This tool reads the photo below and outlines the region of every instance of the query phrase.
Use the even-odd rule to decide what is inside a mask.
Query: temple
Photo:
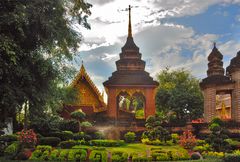
[[[85,69],[82,64],[80,71],[76,77],[73,81],[71,85],[76,88],[79,93],[79,99],[75,104],[71,105],[66,105],[61,115],[66,119],[70,119],[70,113],[75,110],[80,109],[87,114],[90,118],[94,118],[94,121],[98,121],[115,124],[120,123],[124,123],[128,125],[135,122],[140,120],[145,121],[146,118],[151,115],[154,115],[156,111],[155,104],[155,91],[158,85],[158,82],[154,81],[152,77],[150,77],[149,73],[145,71],[145,61],[141,60],[142,55],[139,51],[139,48],[134,42],[132,34],[131,19],[131,8],[129,5],[129,11],[128,34],[127,39],[125,45],[121,48],[120,59],[116,63],[117,70],[113,72],[111,77],[107,78],[109,79],[103,83],[105,89],[108,96],[107,105],[103,102],[103,97],[98,90],[91,80]]]
[[[107,105],[104,103],[103,94],[100,93],[98,89],[92,81],[88,74],[87,73],[83,64],[82,65],[79,72],[76,76],[70,86],[71,86],[77,90],[77,94],[78,94],[77,100],[74,104],[70,105],[65,105],[63,110],[61,113],[62,116],[66,119],[70,119],[70,113],[78,109],[80,109],[84,112],[85,112],[88,117],[90,118],[94,115],[98,113],[106,111]]]
[[[121,48],[120,59],[116,63],[117,71],[113,72],[111,77],[103,83],[105,89],[108,96],[107,115],[110,118],[116,121],[128,120],[136,118],[140,118],[144,119],[151,115],[154,115],[156,110],[155,107],[155,90],[158,85],[158,82],[154,81],[152,77],[150,77],[148,72],[145,71],[145,61],[141,60],[142,55],[139,51],[139,48],[134,42],[132,34],[131,21],[131,8],[129,5],[129,13],[128,36],[125,45]]]
[[[226,75],[223,66],[223,56],[216,47],[215,42],[211,53],[209,54],[208,59],[209,63],[208,64],[207,77],[201,81],[200,86],[203,92],[204,98],[204,122],[210,122],[213,118],[218,117],[224,120],[232,120],[240,123],[240,65],[240,52],[237,53],[237,56],[232,59],[229,66],[226,69]]]

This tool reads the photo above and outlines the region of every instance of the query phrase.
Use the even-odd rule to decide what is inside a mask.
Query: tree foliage
[[[156,115],[154,116],[150,116],[146,119],[146,123],[145,126],[147,130],[143,133],[143,137],[146,137],[151,140],[157,140],[157,139],[161,141],[165,142],[170,139],[171,139],[171,137],[168,131],[169,130],[164,129],[161,125],[163,121],[162,120],[161,118]]]
[[[222,119],[216,118],[214,118],[211,122],[209,126],[209,128],[211,132],[206,140],[212,147],[214,151],[221,152],[225,152],[229,150],[230,148],[230,147],[229,143],[225,140],[228,139],[229,132],[224,126],[224,122],[220,120]]]
[[[202,117],[203,109],[203,97],[201,91],[199,87],[199,80],[195,78],[187,71],[183,69],[179,70],[170,70],[168,67],[160,72],[158,76],[159,84],[159,85],[156,96],[156,106],[158,110],[158,111],[162,111],[166,113],[171,112],[175,113],[176,115],[177,120],[195,119],[201,117]]]
[[[32,1],[24,0],[15,1],[9,0],[4,0],[0,2],[0,107],[4,113],[15,112],[21,109],[23,104],[28,102],[31,119],[43,113],[46,104],[54,104],[49,100],[62,98],[63,99],[66,97],[59,95],[63,92],[67,92],[63,88],[65,83],[72,71],[67,64],[73,57],[73,55],[78,47],[81,40],[81,34],[73,29],[73,25],[82,25],[87,28],[91,28],[87,22],[87,18],[91,13],[89,9],[91,5],[83,0],[30,0]]]

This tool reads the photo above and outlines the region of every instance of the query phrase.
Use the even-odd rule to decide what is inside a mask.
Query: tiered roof
[[[139,49],[135,43],[132,36],[131,17],[131,8],[129,5],[129,18],[128,31],[128,35],[127,40],[125,44],[122,48],[122,52],[120,54],[120,60],[116,61],[117,71],[113,72],[111,77],[106,81],[103,83],[105,87],[117,85],[142,85],[157,86],[158,82],[154,81],[152,77],[150,77],[149,73],[145,71],[145,61],[141,60],[142,55],[143,54],[139,53]]]

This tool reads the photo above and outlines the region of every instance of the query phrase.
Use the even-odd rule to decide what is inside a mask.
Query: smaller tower
[[[209,54],[208,59],[209,63],[208,64],[207,76],[209,77],[210,76],[214,76],[219,75],[223,76],[224,74],[223,61],[222,63],[223,56],[216,47],[216,43],[214,43],[214,46],[211,53]]]
[[[208,64],[207,77],[202,80],[200,84],[200,86],[203,92],[204,100],[204,118],[205,122],[210,122],[213,118],[217,116],[216,109],[216,95],[219,93],[227,93],[232,90],[231,89],[232,82],[229,77],[225,76],[224,75],[223,60],[222,62],[223,56],[216,47],[216,45],[214,42],[214,46],[211,52],[208,57],[209,64],[208,62]]]

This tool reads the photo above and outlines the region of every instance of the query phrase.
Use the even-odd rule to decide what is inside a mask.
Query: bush
[[[205,142],[207,141],[198,139],[196,145],[199,146],[203,146],[207,143]]]
[[[201,158],[200,154],[196,153],[193,153],[191,156],[192,161],[193,160],[197,160]]]
[[[15,156],[18,152],[20,147],[20,143],[19,142],[15,142],[5,148],[4,153],[4,155],[11,158]]]
[[[92,127],[92,124],[90,122],[86,121],[85,122],[81,122],[80,126],[83,127]]]
[[[222,152],[215,152],[209,151],[211,152],[203,152],[202,154],[204,158],[215,159],[220,159],[224,157],[224,153]]]
[[[224,158],[223,159],[224,162],[239,162],[240,160],[240,155],[230,154],[226,154]]]
[[[101,162],[107,162],[108,158],[107,156],[107,152],[105,151],[93,150],[90,154],[89,158],[90,162],[99,162],[101,159]]]
[[[40,150],[41,152],[48,151],[50,152],[52,149],[52,147],[47,145],[38,145],[36,148],[36,150]]]
[[[189,160],[190,158],[190,157],[187,150],[183,149],[180,150],[172,151],[167,152],[169,153],[171,158],[173,161],[182,160]]]
[[[95,132],[94,135],[94,139],[104,139],[104,134],[101,132]]]
[[[61,141],[61,139],[57,137],[43,137],[39,139],[39,144],[42,145],[49,145],[53,147],[56,147]]]
[[[121,146],[125,144],[123,140],[91,140],[90,143],[91,145],[96,146],[101,146],[110,147],[114,147]]]
[[[37,136],[36,134],[32,129],[26,130],[23,129],[22,131],[17,133],[19,136],[19,140],[22,146],[25,147],[30,148],[28,147],[32,148],[36,145],[37,141]]]
[[[195,146],[193,149],[193,151],[200,152],[200,153],[208,151],[211,151],[212,149],[210,145],[209,144],[205,144],[202,146]]]
[[[168,156],[168,154],[167,153],[159,153],[157,157],[156,158],[157,161],[167,161],[172,159]]]
[[[119,151],[116,151],[112,152],[112,162],[126,162],[128,159],[128,154],[125,152]]]
[[[228,142],[231,147],[232,151],[233,150],[237,149],[240,145],[240,142],[235,140],[229,139],[224,140],[227,142]]]
[[[171,137],[174,144],[177,144],[179,140],[179,135],[176,133],[172,134],[171,133]]]
[[[76,161],[77,160],[82,161],[86,161],[87,157],[87,151],[83,149],[80,149],[76,150],[70,150],[68,156],[68,160],[71,161]]]
[[[42,154],[40,158],[40,160],[47,161],[49,158],[49,154],[51,153],[47,150],[45,150]]]
[[[191,149],[196,145],[196,141],[197,141],[195,137],[192,133],[191,131],[187,130],[188,131],[184,131],[183,133],[184,134],[180,136],[180,140],[179,141],[180,145],[184,147],[186,149]]]
[[[146,155],[141,155],[139,156],[135,153],[134,153],[131,155],[129,156],[132,157],[132,162],[151,162],[151,158],[146,157]]]
[[[4,135],[0,136],[0,141],[11,143],[11,142],[18,141],[18,136],[14,134],[10,134],[12,135]]]
[[[86,134],[83,132],[77,132],[79,133],[74,133],[73,135],[73,139],[76,140],[81,140],[85,139]]]
[[[39,150],[35,150],[32,154],[30,158],[28,159],[33,160],[39,160],[42,154],[43,153]]]
[[[49,135],[49,136],[53,137],[57,137],[61,139],[63,141],[65,141],[73,139],[74,136],[72,132],[70,131],[63,131],[61,132],[54,132]]]
[[[49,157],[50,162],[51,161],[58,160],[58,155],[59,157],[60,151],[57,149],[56,149],[52,151]]]
[[[61,150],[59,156],[58,160],[59,159],[61,161],[67,161],[68,159],[69,150]]]
[[[135,141],[136,135],[134,132],[127,132],[124,136],[124,138],[127,143],[131,143]]]
[[[63,141],[59,143],[59,146],[63,149],[69,149],[78,144],[77,141],[71,140],[67,141]]]
[[[78,121],[74,120],[68,120],[70,121],[63,120],[61,124],[60,125],[60,130],[64,131],[65,130],[71,131],[75,133],[79,132],[79,125]]]

